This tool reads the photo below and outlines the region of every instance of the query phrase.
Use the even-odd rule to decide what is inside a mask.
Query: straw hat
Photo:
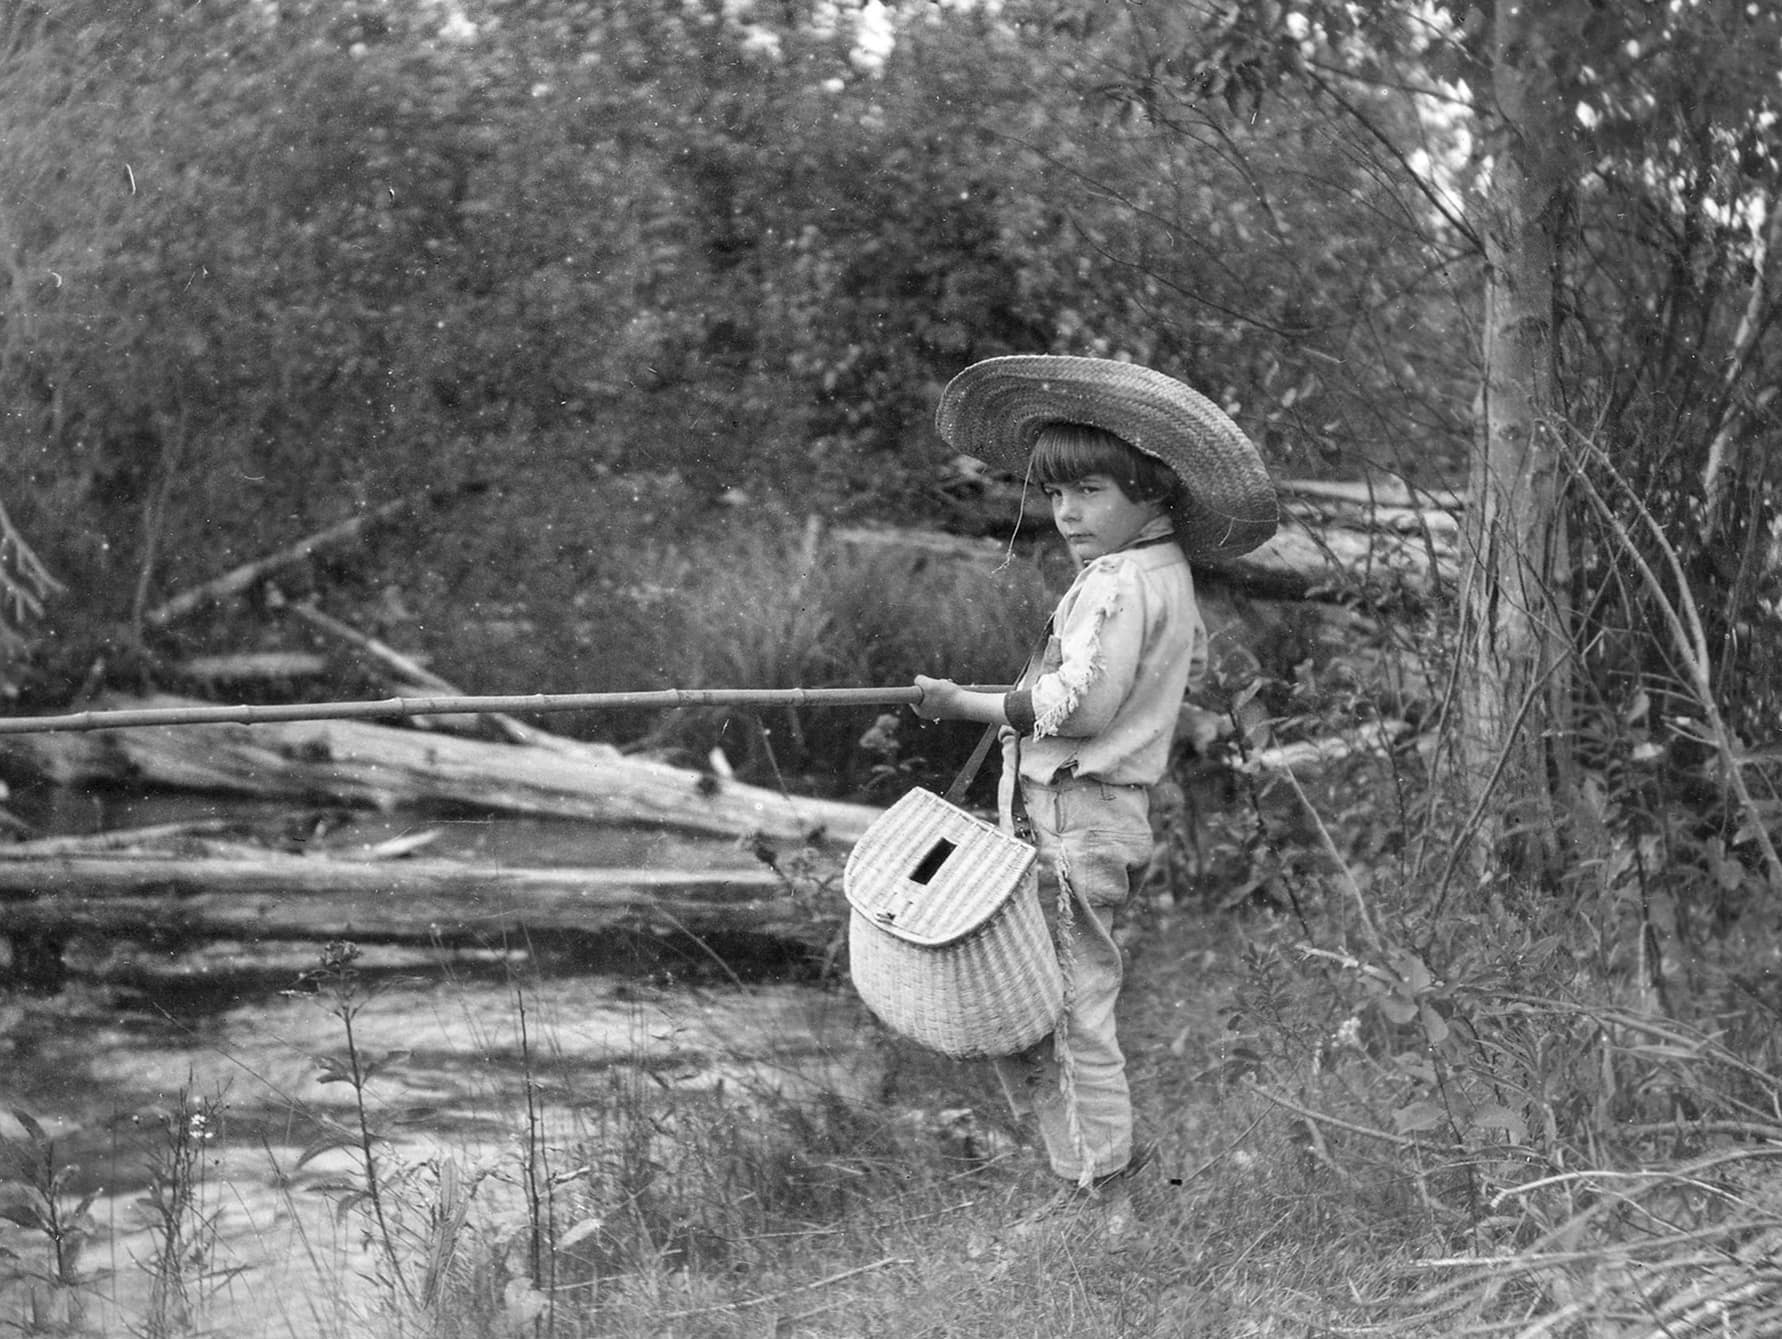
[[[1184,482],[1188,496],[1175,510],[1178,541],[1190,558],[1234,557],[1258,546],[1274,533],[1279,516],[1274,489],[1256,448],[1232,419],[1205,397],[1172,378],[1141,366],[1112,360],[1077,356],[1022,355],[985,359],[960,372],[943,391],[936,418],[938,432],[955,449],[999,467],[1021,472],[1040,429],[1054,421],[1086,424],[1110,432],[1171,468]]]

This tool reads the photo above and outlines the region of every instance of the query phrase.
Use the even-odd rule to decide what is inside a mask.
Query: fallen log
[[[1280,599],[1339,598],[1362,592],[1377,599],[1403,593],[1430,595],[1453,588],[1459,573],[1458,554],[1451,539],[1435,531],[1325,523],[1287,511],[1273,537],[1249,553],[1208,563],[1210,568],[1254,595]]]
[[[1422,490],[1395,483],[1288,481],[1276,484],[1283,519],[1274,537],[1248,554],[1204,563],[1204,567],[1260,597],[1286,599],[1341,599],[1361,592],[1378,599],[1403,594],[1426,596],[1451,589],[1458,575],[1459,517],[1465,501],[1451,489]],[[869,549],[887,548],[969,560],[998,561],[1007,553],[1007,540],[924,530],[856,527],[832,532],[837,542]],[[1019,485],[987,480],[985,503],[988,515],[1006,514],[1008,526],[1022,516],[1026,529],[1038,534],[1048,527],[1038,509],[1021,507]]]
[[[701,833],[802,840],[819,835],[843,844],[853,842],[880,811],[870,806],[789,794],[626,755],[604,745],[578,744],[572,749],[525,747],[341,720],[282,723],[177,725],[7,736],[0,743],[0,770],[53,784],[121,784],[358,806],[381,810],[416,807],[571,818],[618,825],[654,825]],[[179,698],[133,700],[147,711],[178,707]]]
[[[1001,559],[1007,551],[1007,544],[990,538],[961,536],[939,531],[905,529],[871,526],[837,528],[830,532],[830,538],[840,544],[874,551],[888,549],[919,553],[943,558],[994,561]]]
[[[1402,593],[1428,594],[1451,588],[1460,571],[1452,539],[1434,528],[1426,535],[1409,522],[1378,528],[1329,523],[1287,512],[1274,536],[1256,549],[1242,556],[1205,561],[1202,569],[1234,582],[1254,597],[1282,599],[1324,599],[1364,592],[1379,597]],[[1006,557],[1007,544],[934,532],[861,527],[835,532],[837,542],[873,550],[890,549],[991,564]]]
[[[1213,564],[1214,570],[1259,594],[1291,599],[1341,597],[1361,591],[1375,597],[1406,593],[1425,596],[1452,589],[1459,572],[1460,517],[1465,499],[1452,489],[1423,490],[1392,481],[1338,481],[1286,480],[1276,485],[1283,519],[1275,535],[1252,552]]]
[[[1359,755],[1386,754],[1411,731],[1411,726],[1405,721],[1386,720],[1364,728],[1303,740],[1266,746],[1232,759],[1230,765],[1234,771],[1263,774],[1290,771],[1297,768],[1316,769]]]
[[[1284,506],[1291,508],[1310,502],[1322,502],[1353,507],[1382,515],[1394,510],[1414,512],[1425,516],[1434,513],[1456,514],[1465,507],[1464,494],[1455,489],[1441,487],[1429,488],[1413,487],[1395,480],[1345,481],[1294,479],[1277,482],[1277,492]]]
[[[266,853],[250,859],[99,856],[0,862],[0,935],[69,937],[88,933],[244,940],[313,940],[343,938],[372,942],[465,944],[494,942],[522,932],[587,934],[618,929],[672,929],[699,935],[748,935],[821,946],[832,937],[839,918],[817,916],[790,896],[779,877],[768,869],[708,872],[489,866],[442,860],[351,862]]]

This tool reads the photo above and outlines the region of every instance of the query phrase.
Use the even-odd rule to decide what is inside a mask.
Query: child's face
[[[1135,502],[1129,499],[1112,476],[1097,472],[1071,482],[1046,485],[1044,490],[1051,501],[1054,523],[1079,565],[1116,551],[1133,541],[1147,524],[1164,513],[1163,501]]]

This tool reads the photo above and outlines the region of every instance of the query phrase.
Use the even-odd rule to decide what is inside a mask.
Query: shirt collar
[[[1174,538],[1174,524],[1169,516],[1159,516],[1148,522],[1125,547],[1123,551],[1154,545]]]

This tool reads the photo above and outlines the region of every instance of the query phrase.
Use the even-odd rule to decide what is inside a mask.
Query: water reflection
[[[57,995],[0,998],[0,1112],[28,1112],[55,1141],[55,1163],[72,1169],[65,1194],[95,1197],[89,1322],[103,1333],[124,1333],[143,1316],[150,1282],[140,1267],[156,1246],[142,1206],[177,1122],[202,1118],[201,1192],[216,1221],[214,1264],[242,1281],[212,1299],[212,1319],[224,1332],[265,1333],[330,1334],[361,1332],[342,1321],[341,1306],[359,1315],[376,1303],[364,1224],[335,1210],[363,1173],[350,1139],[306,1162],[306,1150],[357,1123],[354,1086],[327,1079],[347,1058],[344,1024],[331,996],[291,992],[305,961],[289,946],[283,963],[258,952],[251,971],[224,945],[164,973],[131,984],[82,980]],[[522,1139],[562,1168],[586,1162],[611,1128],[616,1104],[643,1099],[665,1111],[695,1105],[747,1111],[828,1093],[868,1102],[882,1079],[870,1028],[851,992],[783,983],[734,981],[717,974],[592,975],[520,952],[439,955],[366,947],[362,1001],[353,1019],[355,1051],[388,1062],[365,1086],[367,1105],[393,1138],[379,1153],[390,1175],[432,1178],[446,1161],[481,1180],[484,1210],[512,1214]],[[31,1250],[28,1237],[0,1223],[0,1247]],[[0,1114],[0,1136],[20,1140],[18,1118]]]
[[[361,1314],[373,1299],[342,1296],[372,1275],[363,1233],[333,1209],[360,1171],[350,1145],[304,1160],[327,1132],[355,1128],[354,1085],[326,1080],[345,1050],[344,1018],[325,993],[296,989],[323,946],[303,943],[131,942],[76,938],[65,947],[73,975],[59,992],[0,994],[0,1134],[16,1150],[28,1142],[22,1112],[50,1137],[70,1198],[93,1196],[87,1324],[109,1334],[140,1326],[150,1283],[141,1265],[156,1249],[143,1208],[171,1130],[198,1131],[207,1211],[216,1213],[215,1266],[229,1282],[212,1299],[213,1321],[224,1331],[297,1334],[352,1333],[339,1308]],[[353,1048],[389,1061],[364,1087],[367,1103],[391,1129],[390,1168],[438,1168],[444,1160],[486,1176],[487,1197],[513,1186],[517,1131],[565,1161],[585,1154],[619,1091],[740,1107],[821,1092],[867,1097],[879,1081],[871,1028],[851,992],[813,983],[807,954],[765,950],[746,962],[683,936],[645,932],[515,941],[479,949],[360,945]],[[334,852],[436,830],[426,855],[490,863],[697,870],[759,867],[752,852],[730,841],[561,821],[310,810],[237,799],[68,790],[18,798],[10,806],[45,835],[91,833],[164,824],[207,823]],[[0,1249],[33,1250],[31,1235],[0,1222]],[[0,1287],[0,1320],[19,1295]]]

